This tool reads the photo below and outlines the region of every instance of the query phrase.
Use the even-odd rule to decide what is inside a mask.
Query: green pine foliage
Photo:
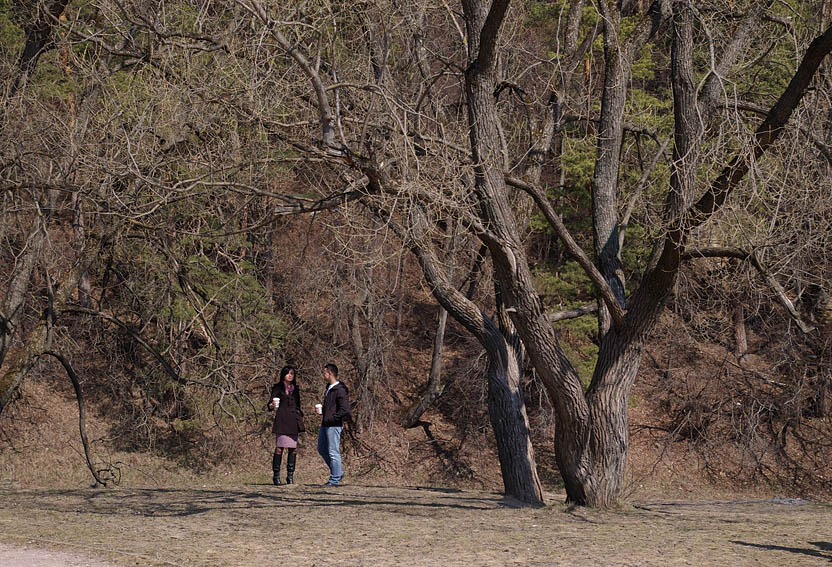
[[[594,301],[591,292],[591,283],[582,268],[575,261],[568,261],[557,267],[538,267],[534,272],[535,281],[548,310],[553,312],[572,309]],[[585,316],[556,323],[563,348],[578,373],[585,388],[589,385],[597,361],[598,347],[595,341],[597,334],[597,322],[594,317]]]
[[[13,10],[14,0],[0,0],[0,52],[4,60],[12,59],[16,59],[21,51],[24,44],[25,38],[24,33]]]

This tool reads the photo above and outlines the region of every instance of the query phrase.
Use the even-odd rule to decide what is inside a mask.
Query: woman
[[[280,472],[282,457],[284,450],[288,450],[286,484],[292,484],[295,469],[298,434],[304,430],[299,388],[296,382],[296,369],[291,366],[284,366],[280,372],[279,382],[273,385],[271,391],[271,398],[268,404],[270,410],[276,410],[272,430],[275,435],[275,448],[272,463],[274,485],[281,485]],[[275,397],[280,401],[275,403]]]

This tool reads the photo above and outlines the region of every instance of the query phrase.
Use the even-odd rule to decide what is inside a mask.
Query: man
[[[324,395],[321,414],[322,422],[318,438],[318,452],[324,460],[330,470],[330,478],[323,486],[338,486],[343,476],[340,449],[340,440],[344,420],[350,418],[351,411],[347,387],[338,380],[338,369],[335,364],[329,363],[323,367],[323,376],[328,385]]]

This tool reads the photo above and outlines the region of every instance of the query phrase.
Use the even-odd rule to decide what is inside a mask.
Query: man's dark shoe
[[[328,481],[321,486],[326,487],[330,487],[339,486],[339,483],[335,483]]]

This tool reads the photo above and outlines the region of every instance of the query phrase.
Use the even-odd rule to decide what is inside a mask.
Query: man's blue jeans
[[[342,430],[342,426],[321,426],[319,433],[317,450],[329,468],[331,473],[329,482],[333,484],[338,484],[343,476],[341,461],[340,446],[340,438]]]

